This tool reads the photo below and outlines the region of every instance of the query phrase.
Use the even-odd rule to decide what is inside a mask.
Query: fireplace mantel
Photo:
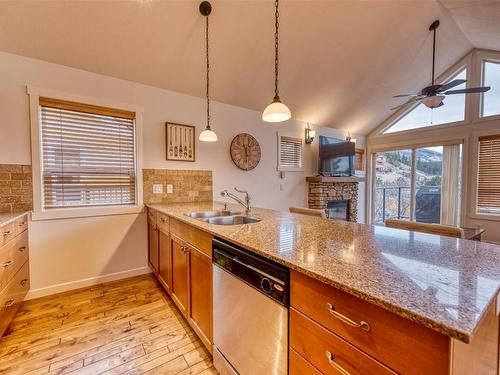
[[[315,176],[307,176],[306,179],[307,182],[320,183],[333,183],[352,182],[364,182],[366,178],[355,176],[337,177]]]

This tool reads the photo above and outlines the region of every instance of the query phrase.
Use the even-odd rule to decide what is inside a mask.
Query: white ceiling
[[[442,71],[474,47],[500,49],[500,3],[475,0],[371,1],[281,1],[281,71],[280,92],[282,100],[291,108],[293,116],[298,119],[360,133],[368,133],[390,114],[389,108],[393,104],[392,95],[422,88],[430,79],[431,38],[427,28],[434,19],[442,20],[438,35],[437,72]],[[204,96],[204,20],[198,11],[199,1],[49,1],[41,0],[36,2],[0,1],[0,50],[35,58],[197,96]],[[211,17],[211,79],[213,100],[261,111],[273,97],[273,53],[274,1],[228,1],[212,0],[214,9]]]

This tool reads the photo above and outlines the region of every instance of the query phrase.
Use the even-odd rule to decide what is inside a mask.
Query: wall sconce
[[[351,135],[349,131],[346,136],[346,141],[356,143],[356,139],[351,137]]]
[[[315,137],[315,130],[310,128],[309,124],[308,124],[305,130],[305,143],[307,144],[311,144],[313,141]]]

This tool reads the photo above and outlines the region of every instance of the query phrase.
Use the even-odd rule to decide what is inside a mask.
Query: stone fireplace
[[[358,177],[329,177],[317,176],[315,177],[307,177],[306,180],[308,183],[308,202],[309,208],[316,209],[324,209],[329,217],[333,219],[357,222],[358,186],[359,182],[364,180]]]

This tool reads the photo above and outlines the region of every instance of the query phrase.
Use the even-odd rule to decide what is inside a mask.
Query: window
[[[465,119],[465,94],[449,95],[444,100],[445,105],[441,107],[433,109],[428,108],[424,104],[420,104],[413,109],[398,120],[388,128],[383,131],[383,134],[387,134],[407,130],[434,126],[437,125],[462,121]],[[457,79],[466,79],[466,69],[465,68],[445,82],[448,82]],[[465,83],[455,87],[452,89],[461,89],[465,88]]]
[[[295,138],[290,136],[284,135],[278,133],[278,171],[303,171],[303,142],[302,138]]]
[[[481,116],[483,117],[495,115],[500,115],[500,62],[484,61],[483,64],[483,86],[489,86],[492,88],[485,93],[482,94],[482,101]]]
[[[477,213],[481,214],[500,215],[500,134],[489,136],[479,138],[479,150],[478,173],[477,202]]]
[[[40,97],[39,102],[41,198],[41,209],[46,211],[64,208],[115,206],[134,206],[137,202],[136,183],[137,185],[136,168],[135,112],[132,112]]]
[[[460,143],[441,146],[415,148],[375,153],[375,165],[373,219],[374,223],[382,223],[386,220],[394,218],[412,220],[425,223],[437,223],[449,225],[459,225],[460,211],[461,165],[462,152]]]

